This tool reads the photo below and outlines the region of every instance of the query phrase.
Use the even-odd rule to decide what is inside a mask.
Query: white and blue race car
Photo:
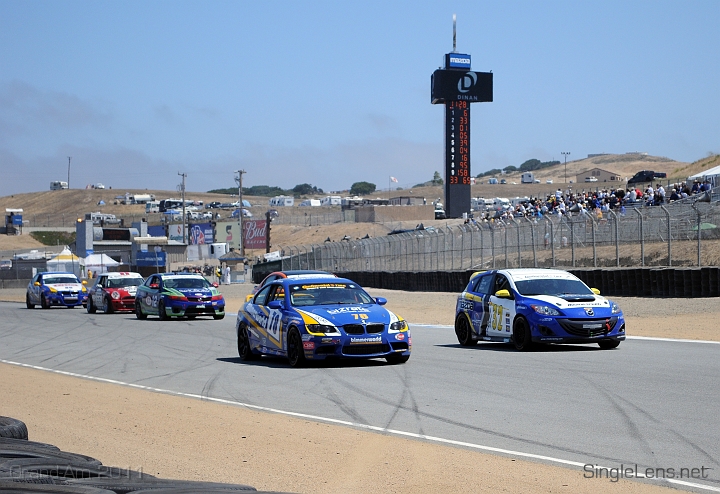
[[[579,278],[565,271],[554,269],[519,269],[493,270],[474,273],[465,289],[457,299],[455,323],[455,330],[459,343],[464,346],[474,345],[479,341],[512,342],[519,351],[529,350],[536,343],[597,343],[602,350],[616,348],[625,338],[625,322],[622,311],[617,304],[599,295],[599,290],[589,288]]]
[[[289,278],[278,279],[263,286],[253,298],[238,311],[236,329],[238,352],[242,360],[252,360],[263,354],[287,357],[291,366],[298,367],[310,361],[323,360],[329,358],[384,358],[391,364],[404,363],[409,359],[412,345],[409,329],[405,320],[384,307],[387,301],[383,298],[374,299],[357,284],[349,279],[321,277],[295,279]]]

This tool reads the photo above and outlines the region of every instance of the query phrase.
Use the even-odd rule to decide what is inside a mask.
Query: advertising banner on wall
[[[267,220],[243,220],[244,238],[244,244],[246,249],[266,249],[266,228]]]
[[[168,230],[168,240],[171,240],[179,242],[183,242],[183,224],[171,224],[167,226]]]
[[[227,243],[229,248],[239,250],[239,243],[240,239],[239,226],[236,220],[231,222],[218,222],[216,226],[217,234],[216,242],[223,243],[223,242]]]
[[[266,220],[257,220],[243,219],[245,249],[265,249],[266,245]],[[240,232],[238,222],[217,222],[217,237],[216,242],[227,242],[229,247],[239,251],[240,245]]]
[[[138,251],[136,254],[136,265],[139,267],[163,267],[166,265],[167,257],[166,252],[160,251],[150,250],[152,251]]]
[[[209,223],[204,223],[200,224],[191,224],[189,227],[189,244],[194,245],[210,244],[214,242],[214,238],[212,225]]]
[[[165,225],[148,225],[148,235],[154,237],[159,237],[166,236],[166,229]]]

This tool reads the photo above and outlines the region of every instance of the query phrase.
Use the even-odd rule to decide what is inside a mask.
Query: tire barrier
[[[150,493],[154,494],[173,493],[181,494],[200,493],[214,494],[245,492],[258,492],[254,487],[242,484],[229,484],[210,482],[161,479],[142,472],[105,466],[97,459],[77,453],[65,452],[50,444],[28,441],[27,427],[22,421],[6,417],[0,417],[0,433],[8,434],[0,438],[0,491],[4,494],[109,494]],[[8,437],[9,434],[24,436],[23,438]]]
[[[10,438],[24,440],[28,440],[28,431],[25,423],[19,420],[4,416],[0,416],[0,438]]]
[[[610,296],[695,298],[702,297],[720,297],[720,267],[689,268],[685,267],[671,268],[665,267],[659,268],[642,268],[566,269],[571,273],[578,277],[589,286],[600,290],[601,294]],[[394,272],[353,272],[335,272],[339,276],[350,279],[365,287],[396,290],[413,291],[462,292],[475,271]]]

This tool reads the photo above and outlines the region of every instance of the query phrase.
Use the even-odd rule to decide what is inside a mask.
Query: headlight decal
[[[546,316],[558,316],[562,314],[556,309],[552,307],[546,305],[534,304],[530,304],[530,307],[538,314]]]

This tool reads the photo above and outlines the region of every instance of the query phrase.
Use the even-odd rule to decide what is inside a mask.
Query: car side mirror
[[[378,305],[384,305],[387,303],[387,299],[386,299],[382,297],[377,297],[375,300]]]
[[[512,298],[510,293],[509,290],[505,289],[501,289],[503,290],[498,290],[495,294],[496,297],[501,298],[510,299]]]
[[[40,282],[36,281],[34,284],[34,286],[39,286],[41,285]]]
[[[268,308],[271,309],[282,309],[283,305],[281,301],[278,300],[274,300],[268,303]]]
[[[213,282],[212,285],[213,287],[217,288],[219,286],[217,282]]]
[[[150,288],[155,289],[159,288],[159,284],[155,283],[153,283],[149,285]]]
[[[599,289],[595,288],[591,288],[591,291],[596,295],[600,295],[600,293],[601,293]]]
[[[87,285],[87,283],[88,285],[87,280],[82,280],[82,282],[80,282],[84,285]]]

